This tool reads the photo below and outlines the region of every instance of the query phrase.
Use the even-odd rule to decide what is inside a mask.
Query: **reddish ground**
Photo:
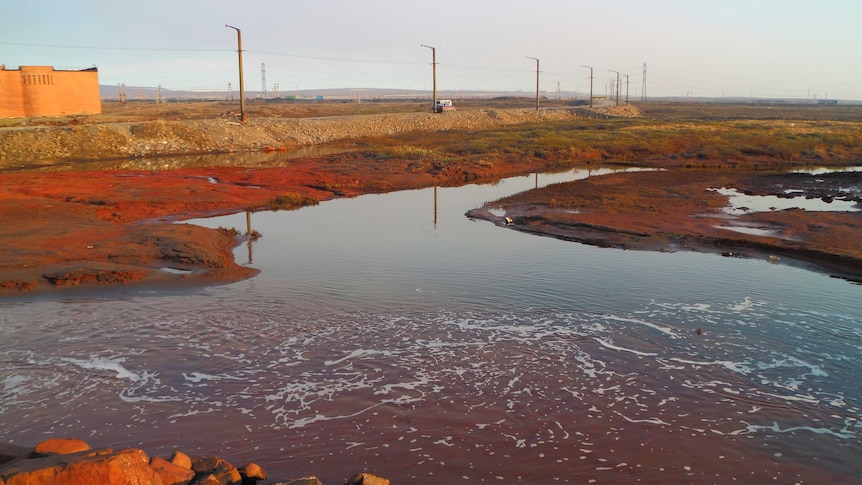
[[[218,167],[160,172],[140,172],[116,171],[0,173],[0,269],[0,296],[77,285],[143,282],[204,284],[237,281],[254,275],[256,270],[234,264],[232,250],[246,235],[174,223],[184,219],[249,210],[292,209],[331,198],[435,185],[446,185],[528,172],[530,163],[512,163],[496,170],[475,165],[421,163],[411,160],[368,161],[353,153],[314,159],[292,160],[285,167],[256,169]],[[185,270],[181,273],[162,271],[166,268]]]
[[[862,281],[862,246],[858,243],[862,228],[862,212],[812,212],[799,209],[752,211],[732,215],[723,209],[728,205],[728,198],[708,189],[728,187],[750,195],[773,195],[787,197],[786,190],[793,190],[795,196],[830,200],[848,196],[846,189],[860,186],[862,176],[856,173],[819,175],[738,171],[692,170],[673,170],[617,173],[539,189],[511,196],[474,211],[469,215],[507,226],[506,216],[513,220],[507,225],[513,229],[606,247],[667,251],[686,250],[716,252],[729,257],[755,257],[774,262],[790,262],[856,281]],[[494,215],[490,208],[505,209],[505,216]],[[752,234],[726,229],[729,227],[756,232]]]

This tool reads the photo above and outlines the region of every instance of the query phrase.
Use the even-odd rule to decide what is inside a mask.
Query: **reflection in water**
[[[496,184],[420,190],[336,200],[294,211],[254,213],[254,226],[265,235],[255,243],[256,278],[234,284],[178,293],[134,289],[113,297],[0,303],[0,440],[31,445],[49,435],[84,436],[94,446],[142,446],[153,455],[167,456],[176,448],[195,455],[220,455],[235,463],[260,462],[274,478],[315,474],[326,483],[341,483],[354,471],[369,470],[400,483],[859,483],[862,446],[862,363],[862,287],[788,266],[696,253],[652,253],[598,248],[524,234],[465,218],[463,213],[488,201],[537,185],[587,177],[587,170],[509,178]],[[249,213],[193,222],[197,224],[252,229]],[[428,220],[428,198],[433,199],[436,217]]]
[[[810,211],[856,212],[860,210],[856,202],[852,200],[829,199],[829,201],[801,196],[786,198],[774,196],[762,196],[743,194],[732,188],[716,188],[711,190],[728,197],[729,205],[725,210],[728,214],[738,215],[753,212],[764,212],[780,210],[799,209]]]

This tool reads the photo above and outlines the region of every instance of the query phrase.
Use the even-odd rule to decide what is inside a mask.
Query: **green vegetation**
[[[654,165],[694,167],[751,167],[755,165],[824,164],[862,160],[862,122],[852,121],[720,119],[713,116],[708,119],[690,120],[634,118],[597,120],[584,119],[505,127],[482,131],[415,132],[396,136],[357,141],[363,154],[378,160],[400,159],[450,161],[454,159],[462,163],[481,160],[542,160],[546,165],[597,162],[644,166]],[[852,112],[862,114],[862,107],[857,107]]]
[[[295,210],[303,207],[317,205],[319,204],[319,200],[305,195],[293,193],[288,193],[288,194],[277,196],[270,200],[268,206],[255,208],[253,209],[262,209],[275,211],[282,210]]]

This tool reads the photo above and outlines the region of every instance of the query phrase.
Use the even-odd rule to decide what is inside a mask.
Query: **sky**
[[[623,88],[636,100],[643,94],[645,65],[647,96],[735,97],[862,100],[862,1],[858,0],[528,0],[172,0],[0,0],[0,63],[11,69],[25,64],[77,69],[97,66],[101,84],[204,91],[238,89],[237,34],[225,24],[241,28],[246,93],[262,90],[262,63],[268,92],[291,93],[297,90],[329,88],[350,89],[385,88],[432,90],[432,51],[422,44],[436,49],[438,90],[521,91],[528,94],[536,90],[536,61],[527,57],[539,58],[540,90],[550,96],[559,90],[589,92],[592,66],[594,95],[604,95],[618,70]]]

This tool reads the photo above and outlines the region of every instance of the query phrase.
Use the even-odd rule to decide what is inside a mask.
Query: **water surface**
[[[790,266],[697,253],[658,253],[604,249],[525,234],[464,217],[465,212],[488,201],[532,187],[596,174],[575,171],[510,179],[494,185],[434,189],[335,200],[297,211],[253,214],[252,224],[264,237],[235,251],[238,261],[262,269],[259,276],[236,284],[177,293],[135,290],[59,299],[44,298],[0,303],[0,439],[29,445],[50,435],[82,437],[95,446],[140,446],[152,454],[166,456],[176,447],[190,454],[215,454],[238,464],[254,459],[277,478],[314,474],[328,483],[341,483],[350,473],[366,469],[399,483],[480,482],[553,483],[849,483],[860,481],[860,349],[862,345],[862,287]],[[246,229],[245,214],[194,223]]]

